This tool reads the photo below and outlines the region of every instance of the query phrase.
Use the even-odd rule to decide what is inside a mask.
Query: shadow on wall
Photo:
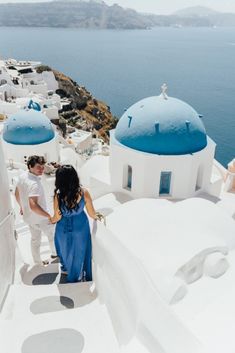
[[[44,352],[57,353],[82,353],[84,346],[84,339],[83,335],[79,332],[75,330],[71,329],[60,329],[56,330],[52,330],[30,336],[24,342],[22,346],[21,353],[40,353]]]

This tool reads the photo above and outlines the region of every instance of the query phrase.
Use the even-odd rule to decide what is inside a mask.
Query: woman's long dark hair
[[[63,201],[69,209],[76,207],[79,194],[81,194],[81,188],[80,181],[78,175],[76,171],[72,165],[63,165],[56,170],[55,189],[55,194],[58,198],[59,208],[61,211],[61,205]]]

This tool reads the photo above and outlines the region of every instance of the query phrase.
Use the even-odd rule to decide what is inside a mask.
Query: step
[[[56,285],[44,286],[23,286],[18,285],[11,288],[5,305],[14,309],[7,315],[5,308],[1,316],[0,327],[0,353],[42,353],[47,352],[54,353],[72,353],[119,352],[118,344],[105,306],[100,304],[91,282],[81,284]]]
[[[3,311],[0,317],[0,353],[80,353],[98,353],[102,352],[106,353],[147,353],[148,351],[134,336],[129,343],[119,346],[105,305],[101,305],[98,299],[94,286],[92,282],[58,285],[40,285],[36,286],[18,285],[13,285],[10,289]]]
[[[1,315],[5,320],[19,319],[36,316],[40,314],[45,314],[56,313],[70,309],[81,309],[88,304],[98,303],[96,291],[92,282],[85,282],[83,283],[40,285],[31,286],[25,285],[12,285],[9,290]]]

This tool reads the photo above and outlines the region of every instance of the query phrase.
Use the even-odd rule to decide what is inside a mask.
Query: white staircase
[[[119,348],[105,306],[100,304],[91,283],[80,283],[82,284],[40,285],[31,286],[23,285],[13,285],[10,289],[8,297],[1,316],[0,329],[0,353],[42,353],[51,352],[60,353],[64,352],[75,353],[82,352],[86,353],[105,352],[118,352]]]
[[[66,283],[66,276],[60,273],[59,266],[56,260],[46,267],[38,265],[33,265],[30,253],[30,236],[28,228],[23,224],[19,224],[17,231],[18,237],[18,252],[16,266],[15,282],[10,288],[0,316],[0,353],[7,353],[114,353],[118,352],[139,353],[147,352],[146,348],[141,345],[138,340],[134,339],[125,347],[119,347],[106,306],[100,303],[96,292],[94,283],[88,282],[70,284]],[[42,239],[42,256],[48,258],[49,250],[45,239]],[[27,266],[24,262],[32,263]]]

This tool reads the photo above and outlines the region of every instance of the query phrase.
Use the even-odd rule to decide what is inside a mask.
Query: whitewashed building
[[[99,184],[103,182],[103,189],[115,192],[122,192],[133,198],[149,197],[154,198],[183,199],[195,196],[204,191],[216,196],[220,193],[223,180],[221,175],[214,178],[213,167],[216,143],[207,135],[200,115],[188,104],[176,98],[168,97],[164,91],[161,95],[146,98],[136,103],[126,110],[114,130],[110,134],[110,154],[109,161],[103,169],[103,177],[99,176]],[[94,174],[90,179],[90,186],[97,184],[97,179]],[[95,159],[89,164],[96,163]]]
[[[59,144],[57,140],[57,135],[54,130],[52,124],[46,115],[32,109],[30,110],[22,110],[8,118],[4,124],[4,128],[2,134],[3,146],[6,159],[13,162],[24,163],[30,155],[43,155],[48,162],[57,161],[59,160]]]

